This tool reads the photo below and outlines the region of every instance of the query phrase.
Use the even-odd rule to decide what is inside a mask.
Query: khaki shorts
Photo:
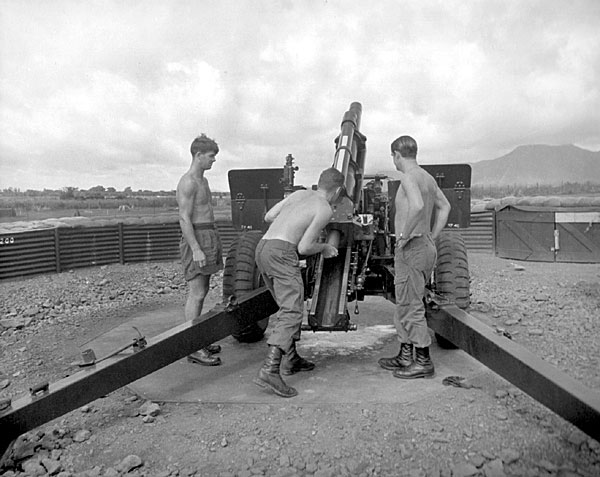
[[[200,267],[193,259],[193,253],[191,248],[183,236],[181,239],[180,246],[181,261],[185,279],[189,281],[200,275],[211,275],[223,269],[222,244],[218,232],[211,223],[203,226],[194,226],[194,230],[195,236],[200,246],[206,257],[206,266]]]

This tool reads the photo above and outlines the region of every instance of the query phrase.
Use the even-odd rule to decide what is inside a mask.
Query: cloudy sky
[[[216,139],[222,151],[208,176],[213,190],[227,190],[227,171],[234,168],[283,166],[286,154],[293,153],[299,167],[296,184],[310,185],[333,158],[333,144],[344,112],[354,100],[363,104],[361,132],[367,136],[367,173],[392,169],[388,143],[401,134],[413,135],[420,144],[419,160],[424,163],[474,162],[498,157],[523,144],[574,144],[592,150],[600,150],[600,8],[598,0],[491,0],[487,1],[441,0],[286,0],[0,0],[0,188],[41,189],[106,187],[160,190],[173,190],[190,163],[189,144],[201,131]]]

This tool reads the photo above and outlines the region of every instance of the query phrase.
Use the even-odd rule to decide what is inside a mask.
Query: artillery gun
[[[278,310],[270,293],[263,284],[254,260],[255,247],[267,228],[263,218],[267,210],[299,187],[294,184],[294,157],[287,155],[284,168],[233,170],[229,173],[232,204],[232,221],[241,233],[231,246],[226,260],[223,278],[223,302],[198,319],[186,322],[149,339],[139,335],[130,346],[134,353],[121,356],[118,350],[98,360],[89,359],[79,372],[53,383],[43,382],[30,387],[30,393],[15,400],[0,399],[0,469],[5,458],[9,460],[12,444],[22,434],[156,371],[199,349],[231,335],[241,342],[259,341],[263,336],[270,316]],[[355,302],[354,313],[366,295],[375,295],[394,301],[393,251],[394,247],[393,206],[399,182],[381,175],[365,176],[366,137],[360,133],[361,105],[353,102],[342,118],[341,131],[335,142],[336,148],[333,163],[345,176],[344,192],[333,206],[334,215],[321,237],[338,246],[338,257],[325,260],[319,255],[306,258],[303,274],[305,296],[309,305],[306,329],[314,331],[351,331],[356,329],[350,318],[348,303]],[[466,248],[459,230],[469,225],[470,209],[470,167],[466,165],[428,165],[423,167],[435,178],[452,205],[447,227],[437,240],[438,259],[425,299],[428,325],[435,333],[439,346],[460,348],[595,439],[600,439],[600,398],[597,393],[542,360],[506,337],[502,336],[464,311],[470,304],[469,275]]]
[[[335,139],[335,153],[331,166],[341,171],[345,179],[343,191],[336,203],[332,205],[334,214],[321,239],[335,245],[339,252],[337,257],[324,260],[321,254],[304,258],[303,277],[308,308],[308,318],[302,329],[314,331],[352,331],[357,329],[350,319],[349,303],[354,302],[354,313],[359,313],[359,303],[368,295],[380,296],[394,302],[394,201],[400,182],[383,175],[365,175],[366,137],[359,131],[362,111],[360,103],[354,102],[343,116],[339,135]],[[294,185],[294,158],[288,154],[283,168],[233,170],[229,172],[233,225],[241,233],[230,249],[225,266],[223,285],[224,299],[241,298],[247,293],[262,286],[260,274],[254,261],[254,251],[267,226],[263,219],[265,212],[286,195],[303,186]],[[470,185],[471,167],[466,164],[428,165],[424,167],[436,180],[451,204],[451,213],[446,230],[437,239],[438,260],[429,285],[430,297],[436,295],[465,309],[470,304],[468,260],[464,241],[458,230],[469,226],[470,212]],[[268,316],[236,331],[233,336],[244,343],[260,340],[268,324]],[[444,347],[453,347],[449,341],[438,335],[438,343]]]

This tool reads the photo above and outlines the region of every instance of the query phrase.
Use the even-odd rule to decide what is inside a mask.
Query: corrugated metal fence
[[[135,224],[119,224],[91,227],[61,227],[8,234],[0,234],[0,280],[68,270],[78,268],[118,263],[124,264],[138,262],[178,260],[181,233],[178,221],[167,223]],[[459,231],[464,237],[469,251],[493,252],[493,212],[471,214],[471,228]],[[216,221],[221,236],[225,254],[238,234],[229,221]]]

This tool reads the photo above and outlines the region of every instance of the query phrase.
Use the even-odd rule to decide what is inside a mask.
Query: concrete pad
[[[298,390],[300,395],[293,398],[294,403],[402,403],[413,402],[431,393],[439,392],[443,389],[442,378],[455,375],[471,378],[485,372],[487,368],[460,350],[443,350],[434,343],[430,351],[437,371],[433,379],[403,380],[394,378],[391,372],[378,367],[377,361],[380,357],[397,355],[398,345],[392,321],[394,305],[380,297],[366,297],[364,302],[359,303],[360,314],[350,316],[358,327],[357,331],[341,332],[304,332],[298,346],[299,353],[317,365],[314,371],[299,373],[284,379]],[[239,343],[231,336],[219,342],[223,349],[221,355],[223,365],[216,367],[206,367],[180,360],[129,385],[131,390],[148,400],[166,402],[256,403],[269,403],[280,402],[281,398],[253,384],[252,381],[263,361],[267,350],[266,340],[250,344]],[[99,358],[127,343],[137,334],[131,326],[135,326],[148,338],[159,334],[183,322],[183,309],[174,307],[140,315],[87,343],[81,349],[92,348]],[[204,306],[207,311],[217,303],[208,303]]]

